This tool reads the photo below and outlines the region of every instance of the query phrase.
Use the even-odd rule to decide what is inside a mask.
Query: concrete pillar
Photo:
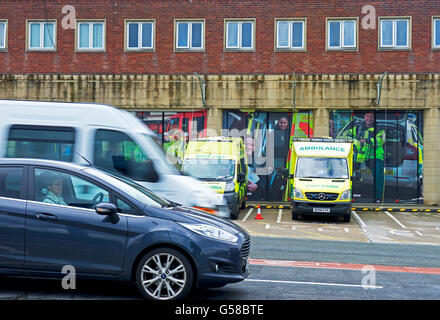
[[[328,137],[329,135],[329,110],[325,108],[319,108],[314,110],[313,114],[314,128],[314,137]]]
[[[207,135],[211,137],[214,136],[219,136],[221,135],[222,123],[222,117],[223,109],[219,108],[212,107],[207,109]]]
[[[429,205],[438,205],[440,202],[440,188],[438,188],[438,182],[440,178],[440,143],[439,145],[440,137],[440,113],[438,108],[436,107],[424,111],[423,116],[424,125],[423,132],[424,143],[423,147],[424,151],[423,168],[423,190],[424,204]]]

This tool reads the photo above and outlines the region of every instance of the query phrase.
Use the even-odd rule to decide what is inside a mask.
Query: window
[[[237,21],[231,20],[233,21],[226,21],[226,37],[225,46],[226,50],[254,50],[254,30],[255,20]]]
[[[177,51],[188,50],[204,50],[204,21],[175,21],[175,48]]]
[[[127,202],[118,197],[116,199],[116,205],[118,209],[118,213],[119,212],[123,214],[127,214],[134,215],[143,216],[143,214],[138,211],[135,207],[131,205]]]
[[[275,35],[276,42],[276,49],[280,50],[301,50],[301,51],[305,49],[305,20],[298,20],[276,20],[276,30],[275,28],[276,36]]]
[[[105,21],[79,21],[77,25],[77,50],[82,51],[82,50],[89,51],[105,51]]]
[[[73,155],[74,139],[75,133],[73,128],[65,127],[28,126],[22,125],[14,125],[10,128],[6,153],[6,158],[39,158],[53,160],[65,161],[69,162],[73,161]]]
[[[353,50],[357,49],[357,19],[342,19],[338,20],[332,19],[327,19],[327,50]]]
[[[56,21],[28,21],[28,33],[27,50],[56,50]]]
[[[110,202],[110,193],[101,187],[78,176],[55,170],[43,169],[36,168],[34,171],[34,188],[35,201],[51,204],[62,205],[93,209],[101,202]]]
[[[23,176],[23,169],[18,167],[0,167],[0,197],[14,198],[17,199],[23,198],[21,195]]]
[[[154,21],[132,21],[126,20],[126,50],[134,51],[135,50],[154,50]]]
[[[0,51],[3,50],[7,49],[7,21],[1,21],[0,19]]]
[[[124,133],[111,130],[103,130],[99,129],[96,133],[94,149],[94,163],[96,167],[117,174],[127,176],[135,180],[144,181],[156,182],[158,178],[157,174],[155,171],[152,160],[146,156],[140,146]]]
[[[432,43],[432,47],[435,49],[440,49],[440,17],[433,17],[432,32],[432,38],[433,36]]]
[[[380,49],[410,49],[410,18],[397,18],[393,19],[389,18],[380,18],[379,31],[379,43]]]

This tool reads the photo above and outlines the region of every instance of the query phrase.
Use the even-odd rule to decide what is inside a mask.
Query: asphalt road
[[[250,277],[243,282],[216,289],[204,290],[194,290],[187,300],[227,300],[231,301],[244,300],[336,300],[341,299],[356,300],[395,299],[399,300],[440,299],[440,274],[430,273],[381,271],[373,269],[359,270],[336,269],[331,267],[323,268],[261,265],[250,264]],[[379,265],[430,268],[440,268],[440,246],[388,244],[364,243],[352,242],[253,237],[251,256],[253,260],[258,259],[348,263],[375,266]],[[134,285],[99,281],[77,280],[76,290],[63,290],[59,280],[49,280],[14,278],[1,278],[0,280],[0,299],[77,300],[91,299],[102,300],[134,300],[141,299]]]

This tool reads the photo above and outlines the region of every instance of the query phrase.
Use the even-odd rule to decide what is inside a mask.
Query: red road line
[[[362,271],[366,267],[373,267],[376,271],[409,273],[430,274],[440,274],[440,268],[430,268],[412,267],[396,266],[374,265],[355,264],[345,263],[317,262],[295,261],[276,260],[262,259],[249,259],[249,263],[253,265],[275,266],[290,267],[314,268],[333,269],[355,270]]]

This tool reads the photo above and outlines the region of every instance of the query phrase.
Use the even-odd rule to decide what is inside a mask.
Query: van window
[[[73,152],[75,132],[73,128],[67,127],[28,126],[24,125],[14,125],[10,128],[6,153],[6,158],[35,158],[73,162]]]
[[[157,173],[155,172],[152,160],[144,153],[140,146],[124,133],[116,131],[99,129],[96,133],[94,147],[94,164],[97,168],[114,173],[123,175],[139,181],[147,181],[154,182],[158,180]]]

